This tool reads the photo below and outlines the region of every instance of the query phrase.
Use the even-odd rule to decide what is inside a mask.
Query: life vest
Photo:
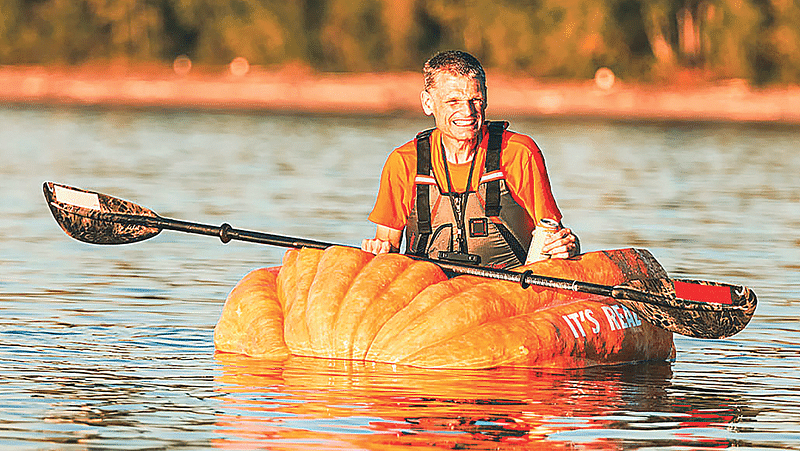
[[[525,209],[514,200],[505,182],[505,175],[500,169],[500,158],[503,132],[509,124],[504,121],[487,122],[489,133],[487,152],[484,168],[477,189],[462,193],[443,192],[441,185],[447,190],[447,185],[438,184],[432,169],[430,137],[433,129],[420,132],[416,138],[417,162],[415,199],[406,226],[407,253],[439,260],[447,260],[488,267],[503,268],[515,267],[524,264],[531,239],[533,225]],[[464,220],[456,220],[456,210],[461,211]],[[466,205],[460,205],[465,197]]]

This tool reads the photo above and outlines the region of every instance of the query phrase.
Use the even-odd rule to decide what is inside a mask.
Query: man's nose
[[[478,111],[477,107],[475,106],[473,102],[467,101],[466,102],[462,102],[459,107],[460,112],[466,114],[470,116],[474,116]]]

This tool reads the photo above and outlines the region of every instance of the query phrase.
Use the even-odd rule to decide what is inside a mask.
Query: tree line
[[[226,64],[240,55],[254,65],[302,64],[320,71],[345,71],[349,72],[415,70],[438,49],[462,48],[478,56],[487,67],[515,74],[566,79],[590,78],[599,67],[608,67],[625,80],[657,81],[688,73],[703,79],[742,78],[755,84],[800,83],[800,3],[792,0],[280,0],[0,0],[0,64],[57,64],[76,65],[108,60],[121,60],[129,62],[171,62],[177,55],[186,55],[197,64]]]

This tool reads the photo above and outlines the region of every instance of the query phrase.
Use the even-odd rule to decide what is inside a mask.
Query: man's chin
[[[463,141],[473,141],[479,138],[479,129],[474,129],[476,130],[463,131],[459,133],[457,133],[458,140]]]
[[[480,125],[472,125],[470,126],[455,126],[451,127],[450,131],[453,136],[460,140],[468,140],[473,139],[480,134]]]

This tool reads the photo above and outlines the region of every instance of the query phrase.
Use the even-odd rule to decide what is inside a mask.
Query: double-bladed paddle
[[[607,296],[625,303],[641,314],[647,321],[676,333],[698,338],[723,338],[736,334],[746,326],[754,313],[757,301],[755,293],[746,287],[705,281],[666,278],[634,280],[615,286],[609,286],[533,274],[530,270],[518,272],[430,260],[445,270],[457,274],[466,274],[518,283],[524,288],[533,285]],[[44,194],[54,218],[68,235],[78,240],[94,244],[123,244],[141,241],[153,237],[165,229],[219,237],[223,243],[235,240],[285,247],[326,249],[337,244],[232,228],[229,224],[214,226],[161,217],[152,211],[128,201],[99,193],[45,181]]]

